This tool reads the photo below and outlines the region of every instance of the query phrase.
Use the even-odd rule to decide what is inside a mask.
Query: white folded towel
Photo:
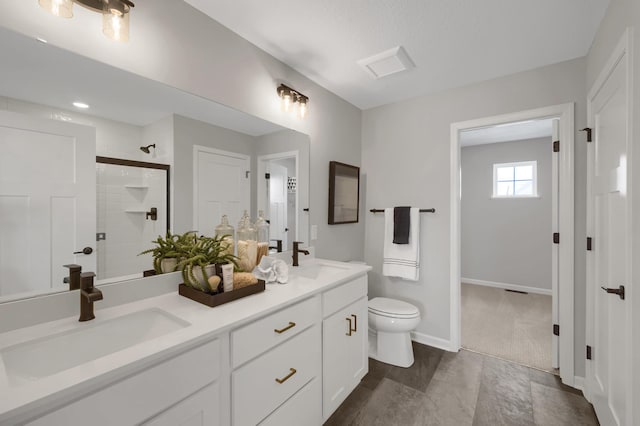
[[[383,276],[389,276],[398,277],[413,281],[418,281],[419,275],[420,243],[420,215],[419,208],[411,208],[410,213],[410,222],[409,244],[393,244],[394,226],[394,208],[385,208],[385,224],[383,252]]]

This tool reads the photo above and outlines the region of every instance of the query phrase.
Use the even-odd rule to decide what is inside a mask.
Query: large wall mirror
[[[259,209],[272,224],[271,237],[282,239],[287,250],[295,239],[308,242],[309,162],[309,136],[201,98],[40,42],[5,29],[0,30],[0,196],[0,302],[69,289],[63,280],[68,274],[65,264],[81,264],[84,271],[95,271],[104,283],[142,276],[143,269],[152,269],[151,257],[136,254],[152,246],[151,240],[168,228],[176,234],[193,230],[211,236],[224,213],[235,228],[245,209],[255,221]],[[124,161],[124,165],[100,162],[100,156]],[[88,108],[78,109],[73,102],[87,103]]]

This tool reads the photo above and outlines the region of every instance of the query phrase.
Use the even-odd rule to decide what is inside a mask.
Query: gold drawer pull
[[[354,325],[353,332],[357,332],[357,316],[353,314],[351,316],[353,317],[354,321]]]
[[[352,330],[353,332],[352,325],[352,319],[348,317],[346,319],[348,322],[349,327],[349,331],[345,334],[348,336],[352,336]]]
[[[274,329],[274,333],[275,332],[279,334],[280,334],[296,326],[296,323],[292,322],[289,322],[288,326],[285,327],[281,329]]]
[[[275,379],[277,383],[282,384],[294,375],[297,371],[296,369],[292,368],[290,368],[290,372],[288,375],[281,379],[277,378]]]

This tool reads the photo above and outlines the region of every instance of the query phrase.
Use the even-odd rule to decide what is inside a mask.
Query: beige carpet
[[[461,287],[462,297],[462,346],[466,349],[493,356],[549,372],[555,372],[551,365],[552,311],[552,296],[533,294],[523,294],[506,291],[502,289],[462,283]]]

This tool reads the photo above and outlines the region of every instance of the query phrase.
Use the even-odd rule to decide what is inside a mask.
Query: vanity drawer
[[[231,355],[233,369],[252,359],[258,355],[299,333],[314,323],[320,321],[320,297],[313,297],[262,318],[231,332]]]
[[[259,426],[307,425],[320,425],[322,422],[322,404],[321,381],[319,377],[309,382],[299,391],[263,421]]]
[[[362,297],[367,295],[367,276],[364,275],[326,292],[322,295],[323,301],[323,318],[328,316]]]
[[[315,325],[240,368],[232,374],[232,417],[234,426],[255,425],[293,395],[312,379],[320,376],[321,366],[321,340],[320,325]]]
[[[220,362],[211,362],[221,358],[221,347],[220,338],[212,341],[145,370],[87,396],[35,420],[26,424],[33,426],[41,426],[62,425],[69,426],[90,424],[94,426],[130,425],[139,424],[216,380],[220,374]]]

